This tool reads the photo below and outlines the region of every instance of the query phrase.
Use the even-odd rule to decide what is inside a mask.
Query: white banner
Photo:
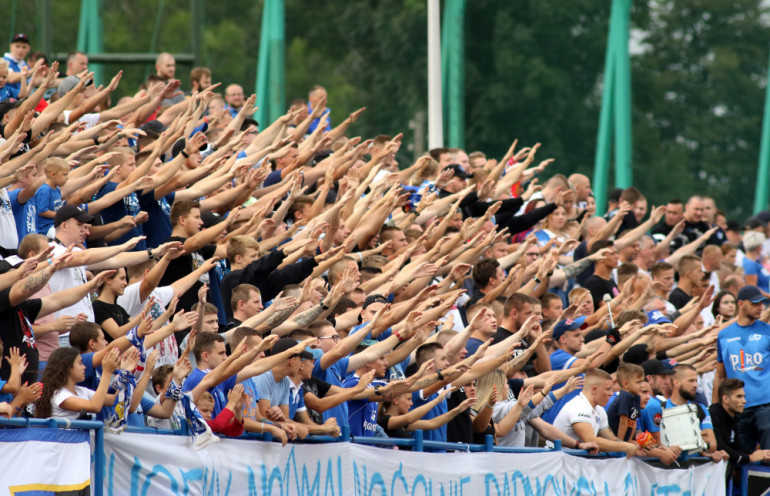
[[[0,429],[0,496],[31,496],[65,494],[69,496],[90,494],[91,455],[88,432],[38,428],[30,429]]]
[[[125,433],[105,436],[106,471],[105,496],[183,495],[232,496],[282,495],[291,496],[393,495],[538,496],[594,495],[615,496],[720,496],[725,494],[725,465],[711,463],[688,469],[657,469],[635,459],[586,459],[558,453],[516,454],[484,453],[418,453],[340,443],[281,447],[278,443],[238,440],[223,440],[197,452],[191,448],[191,440],[187,437]]]

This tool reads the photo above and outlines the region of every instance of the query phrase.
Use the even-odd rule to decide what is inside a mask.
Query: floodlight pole
[[[768,194],[770,194],[770,62],[768,68],[768,79],[766,85],[766,93],[759,156],[754,204],[754,213],[758,213],[768,207]]]
[[[441,51],[440,20],[440,0],[428,0],[427,16],[428,20],[428,149],[443,147],[442,88]]]
[[[629,41],[629,24],[631,0],[613,0],[611,11],[610,23],[605,60],[604,85],[597,138],[594,172],[592,184],[597,206],[597,214],[603,214],[606,206],[613,130],[615,134],[615,186],[624,188],[632,185],[632,147],[630,58],[628,45]]]
[[[459,148],[464,148],[465,129],[464,70],[465,47],[464,40],[464,21],[466,0],[447,0],[444,7],[443,25],[441,30],[442,52],[441,62],[442,76],[444,129],[448,132],[448,147]]]

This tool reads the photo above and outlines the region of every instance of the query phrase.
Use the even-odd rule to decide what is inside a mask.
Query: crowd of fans
[[[255,95],[246,98],[240,85],[219,86],[207,68],[192,69],[189,94],[181,92],[172,55],[159,55],[154,73],[134,96],[111,102],[122,73],[103,86],[94,85],[86,54],[71,53],[64,68],[30,52],[29,38],[16,35],[0,67],[0,252],[1,412],[7,416],[98,418],[115,430],[131,425],[179,429],[186,424],[199,448],[223,435],[267,432],[283,443],[315,434],[338,436],[343,424],[356,436],[410,437],[419,428],[429,440],[474,444],[490,433],[501,446],[538,446],[559,438],[565,447],[655,457],[671,465],[682,451],[661,439],[660,424],[665,409],[696,402],[706,455],[736,463],[770,460],[770,388],[764,386],[770,354],[769,312],[770,276],[766,268],[768,211],[741,223],[729,221],[711,198],[699,195],[652,208],[637,188],[612,191],[605,216],[598,216],[588,177],[545,173],[552,160],[535,161],[540,144],[518,149],[515,141],[501,161],[459,149],[434,149],[411,165],[396,162],[402,135],[362,139],[347,132],[364,108],[334,124],[324,88],[316,86],[275,122],[254,122]]]

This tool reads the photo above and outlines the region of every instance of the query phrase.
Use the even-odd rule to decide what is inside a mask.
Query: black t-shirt
[[[589,256],[588,249],[588,245],[587,241],[582,241],[575,249],[573,253],[573,260],[576,262],[585,258]],[[582,286],[584,286],[586,281],[592,276],[594,272],[594,267],[592,263],[591,265],[582,272],[575,276],[576,281]]]
[[[466,409],[447,423],[447,441],[460,443],[473,444],[472,421],[469,409]],[[447,403],[447,411],[450,411],[459,405],[467,399],[464,388],[451,393],[446,399]]]
[[[159,286],[168,286],[199,268],[206,260],[214,256],[216,249],[216,245],[205,245],[197,251],[187,255],[184,255],[170,262],[160,282]],[[203,284],[209,282],[209,273],[206,273],[197,281],[193,285],[190,289],[181,296],[178,305],[177,310],[181,310],[190,311],[192,307],[198,300],[197,292]],[[175,236],[171,236],[167,241],[178,241],[184,244],[187,238]],[[210,293],[207,300],[211,301]]]
[[[95,318],[95,322],[101,326],[105,321],[111,318],[116,322],[118,326],[122,326],[126,324],[130,321],[130,316],[123,307],[115,303],[111,304],[97,299],[93,301],[93,307]],[[111,342],[113,339],[105,330],[104,335],[107,342]]]
[[[316,377],[312,377],[309,379],[303,380],[303,389],[305,394],[310,393],[314,394],[316,397],[321,398],[325,397],[332,385]],[[307,407],[307,412],[311,420],[315,423],[320,425],[324,423],[323,417],[321,413],[311,409],[312,408]]]
[[[608,422],[611,429],[617,436],[621,414],[625,415],[628,420],[627,428],[624,437],[621,441],[630,441],[635,434],[637,421],[640,416],[641,409],[640,402],[640,397],[622,389],[618,395],[607,410]]]
[[[42,300],[37,298],[27,300],[15,307],[11,306],[9,298],[11,287],[0,291],[0,336],[3,342],[3,356],[0,368],[0,378],[6,381],[10,378],[11,367],[4,357],[10,357],[10,349],[17,346],[21,354],[25,356],[29,366],[22,376],[21,383],[27,382],[31,384],[37,381],[39,365],[39,355],[31,325],[37,318],[42,306]]]
[[[498,326],[497,330],[493,338],[493,344],[497,344],[511,336],[511,335],[515,333],[501,326]],[[537,375],[534,365],[534,361],[538,356],[537,351],[533,355],[527,362],[522,369],[529,377]],[[525,338],[520,341],[520,346],[515,349],[513,353],[514,357],[517,357],[523,354],[530,346]]]
[[[611,279],[604,279],[595,274],[594,273],[586,282],[583,286],[590,291],[593,299],[595,312],[603,303],[603,298],[605,294],[609,294],[611,298],[614,297],[618,294],[618,289],[616,283]]]
[[[385,431],[388,437],[395,438],[400,438],[411,439],[412,436],[410,435],[405,426],[401,426],[394,429],[388,429],[388,423],[391,416],[383,413],[378,416],[378,423]],[[399,449],[409,449],[400,447]]]
[[[669,302],[671,303],[679,310],[683,307],[693,298],[689,295],[678,287],[673,290],[669,296]]]

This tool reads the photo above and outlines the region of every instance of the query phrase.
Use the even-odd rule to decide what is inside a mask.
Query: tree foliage
[[[746,215],[750,210],[756,171],[767,68],[768,13],[761,0],[653,0],[633,3],[632,22],[639,48],[632,57],[633,136],[634,180],[654,204],[700,192],[708,192],[733,216]],[[593,166],[610,3],[590,0],[475,0],[466,2],[466,142],[468,150],[484,150],[489,156],[500,157],[515,136],[522,144],[544,143],[540,156],[557,158],[553,171],[591,173]],[[305,98],[312,84],[326,85],[334,123],[362,105],[369,109],[351,131],[366,136],[404,132],[407,144],[414,139],[408,124],[418,111],[426,112],[426,2],[422,0],[363,0],[352,2],[286,0],[286,99]],[[204,58],[216,81],[241,83],[248,93],[255,85],[262,2],[232,0],[205,3]],[[156,0],[104,1],[104,49],[109,52],[149,52],[159,4]],[[157,51],[190,52],[190,0],[167,0],[162,12]],[[74,0],[53,1],[55,51],[65,52],[75,48],[80,1]],[[36,41],[36,2],[17,2],[16,31],[27,31]],[[133,94],[152,67],[134,64],[127,68],[118,95]],[[179,66],[176,72],[186,90],[189,67]],[[11,0],[0,0],[0,7],[10,13]],[[120,67],[108,64],[105,74],[113,74]]]

